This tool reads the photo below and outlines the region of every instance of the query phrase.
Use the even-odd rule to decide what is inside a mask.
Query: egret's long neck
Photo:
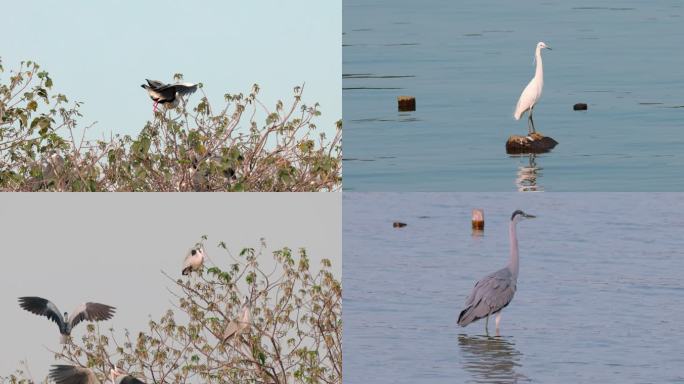
[[[537,48],[535,52],[536,69],[535,74],[535,78],[540,79],[538,80],[543,81],[543,66],[541,53],[541,49]]]
[[[510,246],[510,260],[509,267],[515,279],[517,279],[518,274],[519,270],[519,263],[518,242],[517,238],[516,225],[515,221],[511,220],[509,228]]]

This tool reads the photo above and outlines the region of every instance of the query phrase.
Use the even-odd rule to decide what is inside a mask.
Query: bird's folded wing
[[[72,328],[82,321],[97,321],[108,320],[112,318],[115,311],[114,307],[98,303],[87,302],[78,307],[73,313],[70,321]]]
[[[49,377],[57,384],[101,384],[91,369],[68,365],[53,365],[49,373]]]
[[[20,307],[32,313],[46,317],[61,326],[65,322],[59,310],[53,303],[46,299],[38,297],[19,297],[19,303]]]

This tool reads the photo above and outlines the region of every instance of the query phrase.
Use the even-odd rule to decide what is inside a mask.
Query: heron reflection
[[[471,375],[474,383],[499,383],[504,384],[511,383],[530,382],[531,380],[521,373],[517,372],[521,365],[522,353],[515,348],[515,344],[512,337],[493,337],[481,335],[477,336],[471,336],[462,334],[458,336],[458,341],[461,352],[461,359],[463,368]]]
[[[541,172],[542,168],[538,167],[536,161],[536,154],[528,154],[528,162],[524,162],[518,167],[516,179],[516,187],[519,192],[540,192],[544,190],[542,186],[538,184],[538,179],[542,176]]]

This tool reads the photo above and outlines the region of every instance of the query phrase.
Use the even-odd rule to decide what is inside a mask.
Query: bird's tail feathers
[[[192,269],[193,268],[189,266],[185,268],[182,271],[182,275],[189,275]]]
[[[467,307],[459,314],[458,322],[457,322],[459,326],[464,327],[475,321],[481,319],[475,315],[473,309],[474,311],[474,306],[472,305]]]

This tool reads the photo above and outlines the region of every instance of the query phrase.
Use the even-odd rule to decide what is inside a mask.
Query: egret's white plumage
[[[535,54],[536,67],[535,74],[533,78],[524,89],[519,99],[513,116],[517,120],[519,120],[525,112],[528,112],[528,130],[530,134],[536,132],[532,117],[533,109],[541,97],[544,82],[543,75],[543,66],[541,54],[541,49],[552,49],[543,42],[539,42],[536,47]]]

